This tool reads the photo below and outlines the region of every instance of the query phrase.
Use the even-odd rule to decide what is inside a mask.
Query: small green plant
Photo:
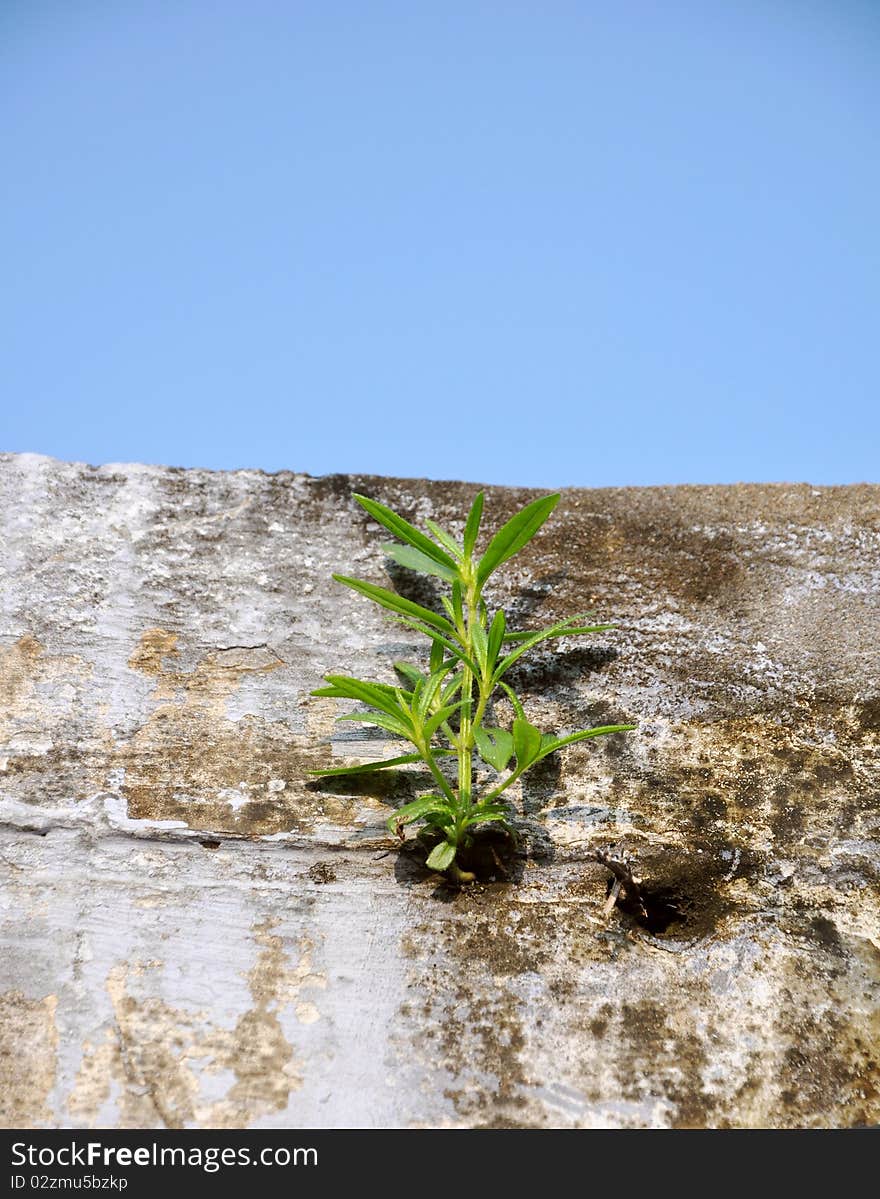
[[[529,542],[551,514],[561,496],[552,494],[529,503],[493,535],[481,556],[476,550],[485,495],[480,491],[472,504],[460,542],[432,521],[425,521],[430,537],[380,503],[360,495],[353,497],[379,523],[402,542],[383,546],[388,556],[405,568],[441,579],[451,592],[442,596],[442,614],[371,583],[337,574],[332,577],[389,611],[393,620],[428,637],[431,649],[426,671],[406,662],[394,663],[401,685],[362,680],[342,675],[325,675],[327,685],[311,694],[358,701],[367,708],[338,718],[376,725],[416,750],[381,762],[310,772],[323,777],[364,774],[419,762],[428,768],[433,781],[432,791],[397,809],[388,821],[389,830],[403,837],[403,827],[418,820],[425,823],[437,841],[427,858],[427,865],[460,883],[473,881],[474,875],[461,869],[456,857],[471,844],[475,827],[496,822],[512,834],[504,792],[540,760],[574,742],[633,729],[634,725],[605,725],[562,735],[544,733],[527,719],[522,703],[504,677],[526,652],[548,639],[601,632],[614,626],[584,623],[589,613],[581,613],[539,631],[509,631],[503,609],[491,613],[482,593],[491,575]],[[512,717],[509,728],[498,727],[494,704],[508,702]],[[480,762],[492,773],[484,784]],[[454,758],[458,770],[443,769]],[[475,758],[481,785],[475,787]]]

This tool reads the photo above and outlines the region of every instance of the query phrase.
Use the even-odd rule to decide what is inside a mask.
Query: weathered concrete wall
[[[392,853],[382,822],[409,784],[308,786],[303,771],[334,753],[375,755],[382,747],[349,724],[333,729],[336,702],[306,698],[326,670],[391,677],[391,662],[415,645],[365,601],[328,581],[332,569],[386,581],[380,533],[349,498],[361,489],[407,513],[456,525],[474,490],[461,484],[69,465],[29,455],[0,458],[0,849],[4,882],[0,1016],[0,1123],[29,1125],[226,1126],[847,1126],[880,1120],[879,744],[880,487],[741,486],[566,492],[552,522],[507,572],[497,593],[527,625],[593,607],[618,630],[541,654],[519,676],[535,720],[554,730],[619,719],[639,721],[639,732],[570,748],[518,794],[528,849],[513,877],[453,895],[410,856]],[[616,841],[638,855],[643,877],[677,909],[679,920],[653,932],[619,910],[604,919],[605,874],[586,854]],[[526,493],[490,488],[488,520],[508,515]]]

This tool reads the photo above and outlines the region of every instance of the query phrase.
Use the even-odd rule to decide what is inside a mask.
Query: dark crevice
[[[276,653],[267,642],[252,644],[236,644],[218,647],[216,646],[208,647],[215,652],[227,652],[233,650],[249,650],[266,649],[273,653]]]
[[[639,926],[654,934],[661,935],[667,932],[674,924],[686,924],[688,919],[685,909],[687,900],[671,888],[661,887],[655,889],[641,887],[638,900],[629,890],[624,890],[617,901],[617,906],[633,918]]]

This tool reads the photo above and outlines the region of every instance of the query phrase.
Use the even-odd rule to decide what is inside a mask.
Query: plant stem
[[[457,803],[455,794],[439,767],[431,751],[430,746],[420,746],[420,751],[434,779],[454,808],[457,807]]]
[[[481,718],[485,705],[482,694],[482,679],[480,685],[481,698],[475,722],[472,711],[474,675],[467,665],[463,670],[462,694],[464,701],[459,731],[459,808],[456,824],[456,840],[464,830],[464,822],[472,807],[472,756],[474,743],[473,730]],[[466,625],[460,631],[470,657],[474,658],[473,625],[479,618],[478,605],[479,599],[475,586],[468,586],[466,605],[467,609]]]
[[[487,804],[502,794],[504,790],[518,779],[525,770],[518,768],[513,771],[511,775],[483,798],[482,802]]]

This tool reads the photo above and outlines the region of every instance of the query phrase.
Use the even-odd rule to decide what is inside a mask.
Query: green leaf
[[[394,664],[394,669],[405,678],[412,688],[425,677],[416,667],[403,661],[396,661]]]
[[[488,656],[489,668],[493,670],[502,645],[505,633],[505,613],[499,608],[492,622],[488,637]]]
[[[458,577],[455,571],[441,563],[435,561],[419,550],[411,546],[392,543],[383,543],[382,548],[386,555],[405,567],[418,572],[438,577],[450,583]]]
[[[452,594],[453,620],[457,627],[463,627],[465,623],[464,619],[463,602],[463,589],[460,581],[455,581],[452,586]]]
[[[518,770],[522,770],[533,762],[541,752],[542,733],[525,718],[517,717],[513,723],[513,743]]]
[[[464,533],[464,553],[466,557],[471,557],[475,545],[479,530],[484,501],[484,492],[480,491],[475,497],[466,522]]]
[[[443,546],[450,551],[454,558],[460,560],[462,557],[462,549],[457,543],[451,535],[430,519],[426,519],[426,525],[433,535]]]
[[[590,628],[572,627],[569,621],[564,621],[548,628],[531,633],[519,641],[517,648],[504,657],[495,669],[493,681],[497,683],[503,674],[525,653],[534,646],[545,640],[586,632],[601,631],[609,626],[594,626]]]
[[[463,681],[463,672],[459,672],[450,680],[444,688],[442,693],[441,700],[442,704],[448,704],[455,693],[461,688]]]
[[[470,631],[470,636],[475,657],[480,670],[480,675],[484,677],[488,674],[488,639],[485,631],[476,620],[472,625]]]
[[[473,809],[465,822],[465,827],[470,827],[477,824],[498,821],[506,822],[510,814],[509,809],[503,806],[494,804],[487,805]]]
[[[581,731],[559,738],[553,738],[551,744],[542,746],[537,760],[567,745],[591,738],[636,729],[637,725],[627,724],[625,725],[617,725],[601,726]]]
[[[448,808],[443,810],[439,809],[427,812],[424,817],[425,823],[431,826],[442,830],[446,830],[454,824],[454,817]]]
[[[423,817],[430,812],[440,811],[448,813],[449,809],[448,801],[439,796],[429,795],[417,799],[400,807],[386,820],[386,825],[391,832],[396,831],[397,827],[408,824]]]
[[[484,761],[499,771],[505,769],[513,753],[514,743],[512,734],[503,729],[482,727],[473,729],[473,736],[479,752]]]
[[[431,638],[434,642],[440,641],[445,648],[452,654],[454,658],[461,662],[471,670],[476,676],[479,672],[477,665],[465,652],[457,642],[441,635],[433,629],[425,626],[414,620],[401,616],[388,618]]]
[[[414,714],[422,722],[430,711],[438,691],[442,683],[454,663],[450,660],[438,670],[433,672],[424,682],[417,694],[414,694],[413,708]]]
[[[479,563],[477,574],[477,581],[481,586],[496,568],[515,554],[528,543],[551,514],[560,498],[558,493],[535,500],[524,508],[512,518],[495,534]]]
[[[354,712],[337,717],[337,721],[352,721],[374,725],[385,729],[409,741],[413,741],[414,731],[411,725],[404,724],[402,720],[380,712]]]
[[[328,675],[325,679],[331,686],[315,690],[311,694],[317,696],[353,699],[371,706],[392,715],[399,715],[401,711],[397,689],[387,685],[344,676]],[[410,693],[403,693],[410,698]]]
[[[432,673],[436,672],[443,664],[444,654],[444,648],[442,643],[438,640],[434,640],[431,647],[429,665],[429,671]]]
[[[362,765],[340,768],[334,768],[311,770],[307,773],[312,775],[324,777],[365,774],[411,763],[423,761],[421,755],[417,753],[404,755],[379,762],[370,762]]]
[[[606,631],[618,627],[614,624],[608,622],[603,624],[588,626],[579,626],[571,627],[567,630],[560,633],[559,636],[571,636],[589,634]]]
[[[406,599],[384,588],[363,581],[334,573],[333,579],[353,589],[387,609],[421,621],[445,633],[454,634],[455,630],[450,622],[443,617],[420,605]]]
[[[445,871],[452,863],[455,857],[456,851],[456,847],[447,841],[443,841],[436,846],[431,852],[426,861],[426,864],[430,869],[438,871]]]
[[[617,627],[616,625],[608,623],[589,626],[581,626],[569,624],[565,626],[553,626],[557,631],[552,634],[559,637],[600,632]],[[529,630],[525,631],[506,632],[503,640],[521,642],[535,635],[536,632],[548,632],[548,630]]]
[[[455,562],[450,556],[416,528],[383,504],[355,493],[354,498],[375,520],[402,540],[408,543],[436,562],[444,565],[455,573]]]
[[[436,732],[439,727],[449,719],[466,701],[462,700],[450,705],[445,706],[432,716],[425,724],[423,730],[425,737],[429,739]]]
[[[523,719],[525,716],[523,707],[521,703],[512,688],[504,682],[500,681],[500,686],[506,693],[514,709],[516,716]]]

